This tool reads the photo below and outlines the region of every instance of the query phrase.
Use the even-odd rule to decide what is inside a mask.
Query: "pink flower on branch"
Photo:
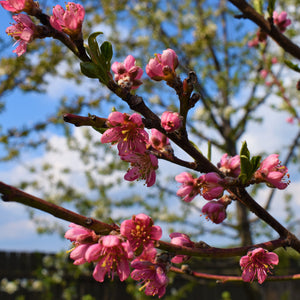
[[[82,24],[85,16],[85,11],[82,5],[73,3],[74,2],[68,2],[66,6],[66,10],[64,10],[62,6],[56,5],[53,9],[53,16],[50,17],[50,22],[52,27],[59,31],[63,31],[71,37],[76,38],[81,35]]]
[[[220,171],[221,171],[227,176],[238,177],[240,173],[240,159],[239,155],[236,155],[232,157],[225,153],[221,158],[220,162],[218,163],[218,167]]]
[[[127,172],[124,177],[124,179],[129,181],[133,181],[137,179],[144,179],[146,182],[147,187],[151,187],[155,183],[156,179],[156,174],[155,172],[158,168],[158,161],[157,157],[152,154],[146,153],[148,152],[140,153],[137,152],[126,155],[121,155],[120,158],[125,161],[130,162],[131,166],[131,167]]]
[[[35,37],[36,34],[37,36],[37,27],[32,21],[30,17],[24,14],[20,14],[18,15],[13,16],[13,18],[17,23],[11,26],[6,29],[6,33],[11,36],[16,40],[16,45],[18,42],[18,46],[13,52],[20,56],[26,52],[27,48],[27,44],[31,42]]]
[[[198,179],[193,177],[190,173],[186,172],[184,172],[180,174],[175,176],[175,180],[180,183],[182,183],[182,184],[177,192],[178,196],[183,198],[182,200],[186,202],[191,202],[194,198],[194,197],[200,193],[200,189]]]
[[[176,77],[175,69],[177,68],[178,64],[178,58],[174,50],[170,49],[166,49],[168,50],[164,50],[162,54],[155,54],[155,58],[151,59],[150,60],[146,67],[146,72],[149,77],[154,80],[159,81],[163,80],[168,81],[170,81]]]
[[[121,237],[114,235],[108,235],[100,238],[98,243],[90,246],[85,253],[85,257],[86,261],[91,262],[98,262],[93,272],[93,276],[96,281],[103,282],[106,274],[113,279],[116,272],[122,282],[127,279],[130,273],[130,267],[129,260],[132,259],[133,255],[132,249],[130,247],[128,242],[124,242]]]
[[[70,229],[65,233],[64,237],[67,239],[68,239],[73,242],[82,243],[86,243],[97,242],[99,238],[99,236],[92,230],[86,228],[82,226],[72,223],[68,226],[72,228]]]
[[[90,246],[95,245],[93,244],[87,244],[89,243],[82,244],[76,243],[76,244],[75,248],[72,249],[70,254],[70,258],[74,260],[74,265],[80,265],[86,263],[87,261],[85,257],[86,253]]]
[[[189,247],[193,248],[195,245],[195,243],[191,241],[188,235],[182,233],[176,232],[169,234],[171,241],[172,244],[182,246]],[[172,263],[179,264],[184,262],[188,260],[190,257],[186,255],[175,255],[171,260]]]
[[[214,172],[210,172],[201,176],[197,179],[200,181],[199,185],[201,188],[201,194],[206,200],[210,200],[219,198],[223,195],[224,189],[223,185],[224,181],[218,174]]]
[[[182,117],[176,112],[165,111],[162,115],[161,118],[161,126],[168,132],[173,132],[180,128],[182,125]]]
[[[26,12],[29,14],[31,14],[34,10],[39,8],[39,4],[35,2],[32,0],[3,0],[5,1],[0,1],[0,3],[4,9],[14,13]]]
[[[162,231],[160,227],[153,224],[152,219],[148,216],[142,213],[135,216],[133,216],[131,220],[127,220],[123,221],[120,227],[120,234],[126,237],[130,245],[134,251],[141,250],[149,246],[153,246],[154,242],[160,239],[162,235]]]
[[[118,143],[119,156],[126,155],[130,154],[134,152],[143,153],[146,151],[146,145],[149,139],[148,133],[144,129],[144,125],[141,117],[139,114],[135,113],[130,116],[129,114],[118,112],[112,112],[108,118],[107,124],[110,128],[102,135],[101,140],[102,143]]]
[[[243,281],[248,282],[252,282],[256,278],[261,285],[267,277],[267,275],[273,267],[273,265],[278,265],[279,261],[277,254],[268,251],[262,248],[258,248],[248,252],[246,256],[243,256],[240,260],[240,265],[243,271],[242,276]]]
[[[136,259],[131,263],[131,267],[134,269],[131,273],[131,278],[137,281],[141,281],[142,286],[140,290],[144,289],[146,296],[153,296],[158,295],[159,299],[164,295],[166,291],[166,287],[169,281],[167,275],[168,267],[166,263],[158,262],[156,258],[156,248],[147,248],[140,257]]]
[[[124,88],[135,89],[137,89],[142,83],[140,80],[141,76],[142,78],[143,71],[141,68],[135,65],[136,63],[135,59],[132,55],[128,55],[124,61],[123,63],[118,62],[114,62],[111,67],[112,71],[115,73],[114,78],[118,85]]]
[[[287,18],[287,12],[283,11],[279,14],[275,11],[273,13],[273,18],[274,24],[278,27],[281,32],[284,32],[288,26],[292,23],[290,19]]]
[[[221,198],[220,200],[216,201],[213,200],[208,202],[207,204],[203,206],[202,211],[202,213],[206,215],[208,219],[210,219],[213,223],[218,224],[219,224],[224,221],[224,220],[226,217],[226,209],[227,205],[225,205]]]
[[[162,133],[156,129],[152,128],[151,131],[151,136],[149,142],[152,147],[163,154],[168,157],[172,157],[173,153],[173,150],[170,144],[170,142],[168,138]]]
[[[281,166],[279,159],[278,160],[279,155],[277,154],[272,154],[267,157],[267,158],[263,160],[258,170],[256,171],[254,175],[255,179],[259,182],[265,182],[271,186],[280,189],[284,189],[288,186],[289,182],[289,181],[285,182],[285,176],[289,177],[288,170],[285,166]]]

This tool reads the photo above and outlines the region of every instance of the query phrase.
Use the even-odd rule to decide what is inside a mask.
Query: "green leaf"
[[[86,76],[90,78],[98,78],[102,83],[107,84],[108,80],[108,75],[106,70],[100,65],[98,65],[93,62],[80,62],[81,72]]]
[[[113,54],[113,49],[111,43],[107,41],[103,42],[100,48],[101,52],[101,53],[103,56],[105,60],[106,64],[108,64],[110,69],[110,62],[112,58]]]
[[[297,65],[288,60],[284,60],[284,63],[291,69],[299,73],[300,73],[300,67]]]
[[[252,171],[253,173],[259,168],[261,159],[261,156],[253,156],[251,159]]]
[[[267,11],[268,11],[270,17],[274,16],[273,15],[273,14],[275,7],[276,0],[269,0],[268,3]]]
[[[253,3],[253,5],[256,11],[260,14],[262,14],[263,4],[262,0],[254,0]]]
[[[248,149],[246,141],[244,141],[241,148],[240,152],[240,156],[244,156],[248,158],[249,160],[250,158],[250,153]]]
[[[99,65],[100,64],[102,63],[101,58],[101,54],[98,43],[96,39],[98,35],[103,34],[102,32],[95,32],[90,35],[88,39],[89,53],[93,62]]]
[[[85,76],[86,76],[90,78],[99,78],[99,66],[92,62],[82,62],[80,63],[81,71]]]

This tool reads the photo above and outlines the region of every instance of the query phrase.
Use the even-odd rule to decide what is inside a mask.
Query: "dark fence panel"
[[[242,283],[217,283],[210,281],[201,280],[195,281],[187,276],[175,276],[173,280],[173,284],[169,286],[167,291],[166,296],[180,294],[180,299],[197,300],[222,300],[227,291],[230,295],[229,300],[300,300],[300,281],[267,281],[261,285],[256,283],[252,284]],[[129,300],[133,299],[126,291],[127,282],[120,282],[117,277],[112,283],[109,279],[103,283],[96,282],[91,275],[92,269],[90,273],[76,279],[75,286],[72,274],[68,274],[63,280],[66,287],[69,283],[73,283],[74,289],[72,296],[72,300],[79,300],[83,299],[83,295],[89,294],[98,300]],[[41,253],[11,252],[0,252],[0,282],[4,280],[12,281],[18,279],[32,280],[37,278],[37,269],[41,270],[43,263],[43,258],[49,254]],[[63,299],[64,286],[58,282],[57,284],[51,287],[51,295],[44,292],[30,291],[22,287],[14,293],[9,294],[0,290],[0,299],[3,300],[42,300]],[[215,273],[220,273],[221,269],[223,274],[234,274],[238,275],[240,271],[236,269],[236,261],[228,264],[220,265],[220,262],[208,261],[201,261],[201,268],[200,272]],[[300,273],[299,267],[299,263],[292,262],[289,266],[287,271]],[[191,285],[182,293],[182,288],[186,283]],[[60,271],[53,269],[54,273]],[[149,297],[149,299],[158,299],[156,298]],[[55,258],[54,254],[49,255]],[[22,294],[24,298],[19,298]],[[42,283],[47,285],[47,282]]]

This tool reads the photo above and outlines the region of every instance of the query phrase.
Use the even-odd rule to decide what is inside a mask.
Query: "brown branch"
[[[189,270],[186,271],[172,266],[170,269],[172,272],[180,274],[185,274],[198,278],[206,279],[211,280],[215,280],[222,283],[228,282],[239,281],[243,282],[243,280],[241,276],[216,275],[210,274],[197,272]],[[295,275],[275,276],[271,276],[267,277],[266,281],[274,281],[295,280],[300,280],[300,274],[293,274]]]
[[[280,47],[290,54],[296,58],[300,59],[300,48],[295,44],[288,38],[277,29],[272,23],[265,19],[263,15],[259,14],[256,10],[245,1],[243,0],[227,0],[230,2],[240,10],[244,14],[240,17],[249,19],[259,26],[262,30],[268,34]]]
[[[24,192],[16,188],[6,184],[0,181],[0,194],[2,194],[2,200],[8,202],[12,201],[20,203],[30,207],[35,208],[50,214],[60,219],[74,223],[83,226],[92,230],[99,234],[107,234],[118,227],[115,225],[110,225],[96,220],[91,218],[85,217],[59,206]]]
[[[95,219],[85,217],[76,213],[44,200],[24,192],[16,188],[1,182],[0,183],[0,194],[2,194],[2,199],[7,202],[14,201],[40,210],[50,214],[56,217],[85,227],[95,231],[97,234],[108,235],[111,231],[120,229],[116,224],[111,225],[101,222]],[[190,248],[176,245],[162,241],[158,241],[156,245],[157,248],[167,251],[173,254],[182,254],[191,256],[206,257],[222,257],[243,256],[249,249],[260,247],[270,251],[280,247],[284,247],[289,245],[289,241],[281,239],[271,241],[249,246],[225,249],[212,247],[198,248]]]
[[[108,120],[105,118],[101,118],[94,115],[93,115],[86,117],[81,116],[68,113],[63,115],[63,120],[66,122],[73,124],[77,127],[84,126],[90,126],[98,128],[107,128],[106,121]]]

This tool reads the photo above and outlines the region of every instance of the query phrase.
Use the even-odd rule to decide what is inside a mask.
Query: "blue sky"
[[[62,239],[54,235],[38,235],[35,231],[35,225],[28,217],[28,213],[25,207],[16,203],[5,203],[0,200],[0,250],[23,250],[30,251],[35,250],[51,252],[69,248],[69,242]],[[250,151],[254,154],[264,150],[270,154],[275,149],[281,150],[282,146],[287,144],[296,133],[297,129],[297,125],[286,124],[284,121],[287,115],[276,113],[270,110],[259,111],[258,114],[267,119],[261,124],[254,124],[249,126],[247,134],[242,138],[247,140]],[[33,122],[47,117],[53,109],[57,102],[53,93],[43,95],[39,95],[32,93],[24,95],[18,91],[6,95],[4,100],[7,104],[5,112],[0,115],[1,120],[1,124],[5,124],[5,127],[16,126]],[[24,168],[17,163],[1,164],[0,175],[0,181],[12,184],[23,176],[28,176]],[[9,14],[4,10],[0,8],[0,37],[10,40],[4,33],[5,29],[12,20]],[[290,189],[296,196],[300,191],[296,170],[292,170],[291,174],[292,182]],[[281,200],[283,193],[279,191],[276,196],[279,204],[272,209],[278,216],[282,218],[283,205]],[[27,153],[23,160],[39,162],[43,160],[43,153]],[[55,81],[53,84],[57,98],[66,91],[65,83],[59,84]],[[59,157],[55,156],[55,161],[58,166],[62,163],[68,163],[68,157],[71,161],[72,154],[61,157],[61,161],[59,161]],[[63,143],[62,137],[56,132],[52,132],[49,138]],[[68,222],[63,221],[59,221],[67,229]],[[216,162],[220,153],[214,153],[214,158]],[[48,218],[54,217],[41,213],[40,216]],[[295,204],[298,211],[300,206],[299,199]],[[80,128],[75,133],[80,134]],[[6,50],[11,52],[13,47]]]

